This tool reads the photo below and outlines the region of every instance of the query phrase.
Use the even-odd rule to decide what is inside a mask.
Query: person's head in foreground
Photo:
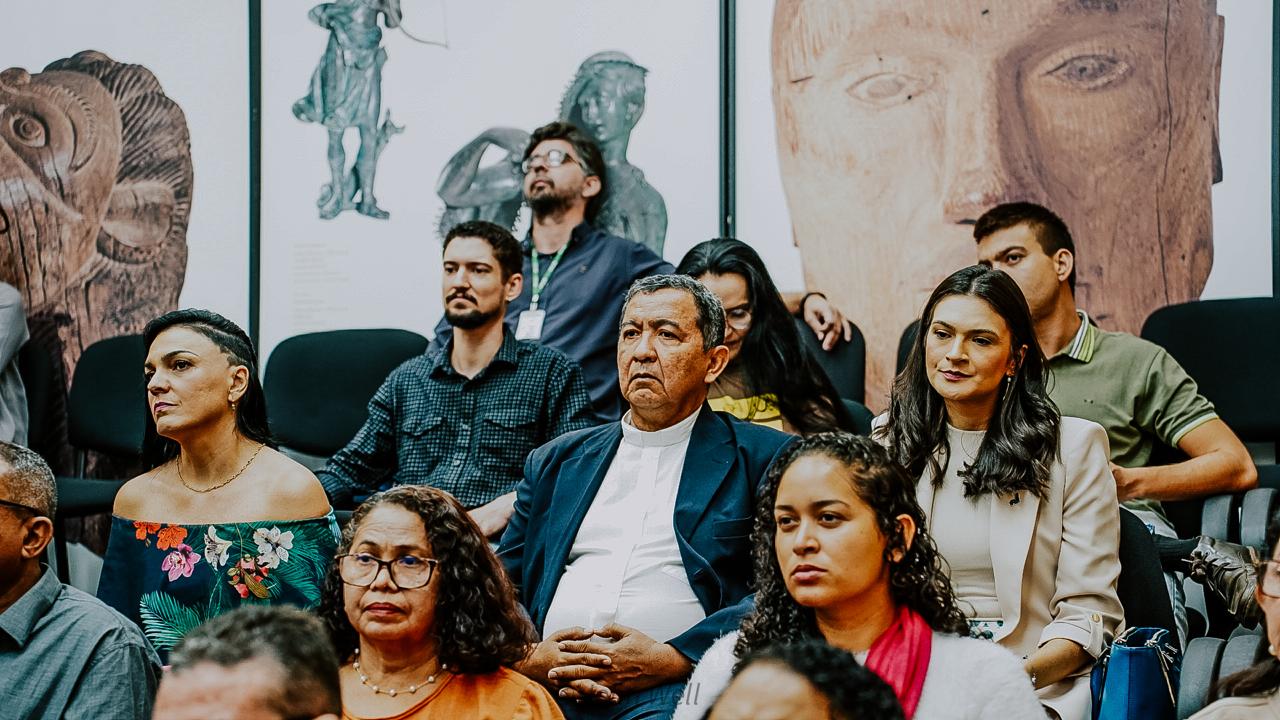
[[[948,424],[960,430],[987,430],[985,439],[972,466],[962,471],[968,497],[988,492],[1009,493],[1024,491],[1043,496],[1057,448],[1060,417],[1047,395],[1048,369],[1038,344],[1025,298],[1013,279],[1002,271],[973,265],[953,273],[936,288],[924,307],[920,329],[903,372],[895,380],[888,420],[880,431],[911,478],[919,478],[927,467],[935,478],[942,478],[945,455],[940,459],[937,448],[946,448]]]
[[[677,268],[677,273],[693,277],[717,295],[723,305],[725,316],[724,346],[729,350],[727,373],[739,374],[752,395],[771,394],[791,426],[804,433],[841,429],[852,430],[853,423],[825,372],[803,345],[800,332],[759,254],[747,244],[735,239],[723,238],[702,242],[690,249]]]
[[[708,720],[901,720],[904,716],[892,689],[874,673],[859,664],[849,652],[831,646],[820,640],[807,639],[795,642],[766,646],[743,658],[736,670],[734,678],[707,714]]]
[[[825,433],[806,437],[790,445],[770,467],[758,502],[752,541],[757,593],[754,611],[745,618],[734,653],[741,658],[771,644],[821,639],[857,644],[849,650],[871,650],[867,664],[881,668],[882,652],[873,648],[880,634],[896,624],[925,644],[932,632],[967,634],[968,624],[957,602],[936,547],[925,530],[925,517],[915,498],[914,485],[883,448],[871,439],[846,433]],[[859,628],[849,627],[850,616],[861,619]],[[861,632],[863,637],[851,637],[850,630]],[[903,693],[914,693],[904,683]]]
[[[56,509],[56,487],[53,474],[43,459],[31,449],[0,441],[0,612],[9,607],[37,583],[44,571],[40,565],[45,549],[53,538],[53,519]]]
[[[1257,583],[1254,596],[1265,617],[1263,628],[1268,642],[1267,657],[1251,667],[1222,679],[1217,685],[1216,695],[1222,698],[1241,698],[1262,695],[1271,701],[1266,704],[1271,707],[1272,698],[1280,689],[1280,512],[1270,519],[1266,537],[1268,553],[1257,569]],[[1243,700],[1220,700],[1224,705],[1242,704]],[[1259,705],[1258,710],[1265,714],[1265,710]]]
[[[172,665],[160,685],[153,720],[337,720],[342,714],[337,658],[322,621],[307,612],[287,606],[245,606],[213,618],[187,634],[170,655]]]
[[[429,697],[453,675],[491,674],[524,658],[529,644],[537,640],[533,628],[517,606],[508,578],[485,538],[465,510],[449,493],[426,486],[400,486],[371,496],[354,513],[343,533],[336,560],[326,579],[320,613],[327,624],[343,667],[344,704],[348,709],[385,707],[375,703],[415,702]]]
[[[519,296],[523,286],[522,266],[523,258],[519,242],[504,228],[488,221],[474,220],[461,223],[451,228],[445,236],[442,251],[442,293],[446,320],[451,326],[464,330],[471,330],[501,322],[509,302]]]
[[[728,361],[728,351],[724,344],[725,315],[720,300],[702,284],[685,275],[654,275],[635,281],[627,292],[620,322],[617,358],[620,388],[630,408],[630,422],[640,430],[651,431],[669,427],[697,411],[706,400],[708,387],[725,368]]]

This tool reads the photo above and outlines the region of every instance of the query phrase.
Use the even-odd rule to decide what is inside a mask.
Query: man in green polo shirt
[[[1025,294],[1041,346],[1053,375],[1049,393],[1063,415],[1081,417],[1101,424],[1109,435],[1112,469],[1120,499],[1159,535],[1177,537],[1159,505],[1161,500],[1179,500],[1247,490],[1256,485],[1256,470],[1248,452],[1185,371],[1163,348],[1130,334],[1101,330],[1077,304],[1075,293],[1075,247],[1067,227],[1057,215],[1039,205],[1021,202],[999,205],[978,218],[974,230],[980,264],[1008,272]],[[1189,459],[1169,465],[1149,465],[1157,443],[1181,449]],[[1179,628],[1185,643],[1186,624],[1180,589],[1171,585]],[[1128,272],[1133,269],[1116,267],[1110,272]]]

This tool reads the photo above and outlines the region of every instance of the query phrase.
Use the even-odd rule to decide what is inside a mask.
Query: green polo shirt
[[[1072,342],[1048,360],[1052,375],[1050,395],[1063,415],[1084,418],[1102,425],[1108,434],[1111,462],[1126,468],[1147,466],[1157,442],[1176,447],[1187,433],[1217,416],[1213,405],[1199,393],[1196,383],[1163,348],[1128,333],[1103,331],[1093,325],[1084,311],[1077,310],[1083,322]],[[1123,503],[1131,509],[1163,512],[1157,500],[1137,499]]]

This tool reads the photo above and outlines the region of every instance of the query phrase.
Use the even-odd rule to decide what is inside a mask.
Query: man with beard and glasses
[[[429,485],[453,493],[488,537],[504,530],[515,502],[515,488],[528,452],[564,433],[592,425],[587,387],[577,364],[555,349],[517,338],[504,322],[508,304],[522,292],[522,247],[508,231],[488,221],[470,221],[455,226],[446,236],[443,249],[443,296],[446,322],[455,330],[440,346],[406,362],[391,373],[370,402],[367,421],[347,446],[333,456],[318,475],[334,506],[348,505],[355,499],[394,485]]]
[[[590,136],[568,122],[556,121],[534,130],[523,157],[523,192],[532,214],[531,228],[523,246],[523,270],[530,280],[505,309],[518,339],[535,340],[561,351],[581,364],[596,414],[601,420],[616,421],[621,417],[623,407],[614,358],[617,327],[625,293],[635,279],[655,274],[673,272],[674,267],[637,242],[611,235],[593,226],[605,193],[606,166],[600,150]],[[437,327],[437,346],[448,337],[448,316]]]

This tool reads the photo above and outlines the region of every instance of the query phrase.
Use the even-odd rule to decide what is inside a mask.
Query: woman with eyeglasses
[[[720,298],[726,314],[725,343],[729,350],[729,365],[709,388],[708,401],[713,410],[729,412],[738,418],[795,434],[805,434],[835,430],[856,431],[855,421],[821,366],[803,345],[799,330],[759,255],[748,245],[736,239],[713,239],[694,246],[681,261],[676,272],[698,279]],[[820,302],[821,296],[814,296],[810,302]]]
[[[541,685],[510,669],[537,639],[532,626],[516,604],[514,591],[488,542],[460,504],[446,492],[425,486],[401,486],[372,496],[356,510],[344,532],[336,559],[326,580],[321,612],[343,664],[340,673],[345,720],[505,719],[564,719],[554,700]]]
[[[1090,717],[1089,669],[1114,636],[1123,616],[1117,592],[1120,521],[1115,480],[1110,472],[1105,431],[1094,422],[1061,416],[1045,391],[1049,375],[1023,294],[1011,278],[1001,271],[974,265],[952,274],[933,291],[923,310],[921,328],[905,367],[894,383],[889,410],[873,433],[916,482],[915,492],[965,611],[972,636],[994,641],[1024,657],[1024,667],[1051,717],[1080,720]]]
[[[337,526],[324,490],[311,471],[272,448],[256,354],[248,336],[232,321],[207,310],[188,309],[169,312],[150,322],[142,332],[146,351],[143,373],[151,423],[147,429],[148,448],[156,467],[125,484],[115,498],[110,536],[98,587],[98,597],[140,626],[164,660],[177,641],[200,623],[244,604],[282,603],[311,609],[319,604],[321,583],[337,542]]]
[[[1270,519],[1266,537],[1269,552],[1266,560],[1257,565],[1257,583],[1254,596],[1265,618],[1263,626],[1268,644],[1265,658],[1251,667],[1220,680],[1214,693],[1220,699],[1193,716],[1190,720],[1280,720],[1280,512]]]

